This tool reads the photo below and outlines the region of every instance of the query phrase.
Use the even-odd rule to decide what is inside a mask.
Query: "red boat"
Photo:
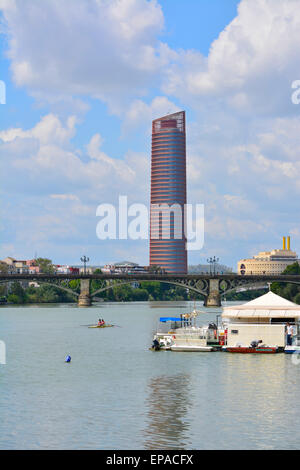
[[[279,352],[279,350],[277,347],[259,346],[257,347],[228,347],[226,348],[226,352],[237,353],[246,353],[273,354]]]

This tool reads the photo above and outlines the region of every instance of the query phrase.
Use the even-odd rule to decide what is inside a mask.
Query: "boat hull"
[[[287,354],[300,354],[300,346],[286,346],[284,350],[284,353]]]
[[[214,350],[214,348],[209,346],[194,346],[176,345],[172,345],[170,349],[172,350],[170,351],[187,352],[210,352]]]
[[[87,327],[89,328],[105,328],[112,327],[115,325],[111,325],[107,324],[109,325],[100,325],[102,326],[94,325]]]
[[[278,348],[276,347],[259,347],[255,348],[247,347],[227,347],[225,352],[234,353],[241,353],[246,354],[250,353],[255,354],[273,354],[279,352]]]

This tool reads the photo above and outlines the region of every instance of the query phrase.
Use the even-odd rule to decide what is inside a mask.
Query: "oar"
[[[94,326],[98,326],[95,324],[87,324],[85,325],[81,325],[79,326],[87,327]],[[107,323],[107,325],[113,325],[111,326],[122,328],[122,326],[111,324],[112,323]]]

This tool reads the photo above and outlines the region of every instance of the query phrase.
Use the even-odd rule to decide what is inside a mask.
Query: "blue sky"
[[[233,0],[189,0],[185,2],[181,0],[162,0],[161,4],[165,19],[165,33],[161,36],[172,48],[195,49],[207,56],[212,42],[218,37],[220,32],[229,24],[236,15],[239,1]]]
[[[235,268],[239,258],[251,256],[258,251],[280,247],[282,235],[291,235],[293,249],[300,250],[299,202],[300,180],[299,143],[300,107],[291,102],[291,83],[300,78],[299,48],[300,0],[88,0],[76,0],[77,9],[71,0],[44,0],[43,4],[29,0],[0,1],[1,20],[0,51],[0,77],[7,85],[7,104],[0,106],[0,147],[2,182],[1,197],[1,257],[32,258],[36,253],[58,263],[77,264],[83,254],[88,255],[94,265],[125,259],[148,264],[148,241],[100,241],[96,236],[96,209],[99,203],[116,203],[119,194],[127,194],[129,202],[149,203],[150,129],[152,119],[180,109],[187,110],[188,201],[205,204],[205,241],[203,249],[189,253],[189,264],[204,263],[207,257],[217,255],[223,263]]]

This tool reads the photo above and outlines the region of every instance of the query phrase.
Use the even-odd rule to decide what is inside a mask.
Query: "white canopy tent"
[[[300,306],[270,291],[269,292],[257,298],[242,305],[225,307],[223,309],[222,318],[242,319],[245,318],[291,318],[300,319]]]

